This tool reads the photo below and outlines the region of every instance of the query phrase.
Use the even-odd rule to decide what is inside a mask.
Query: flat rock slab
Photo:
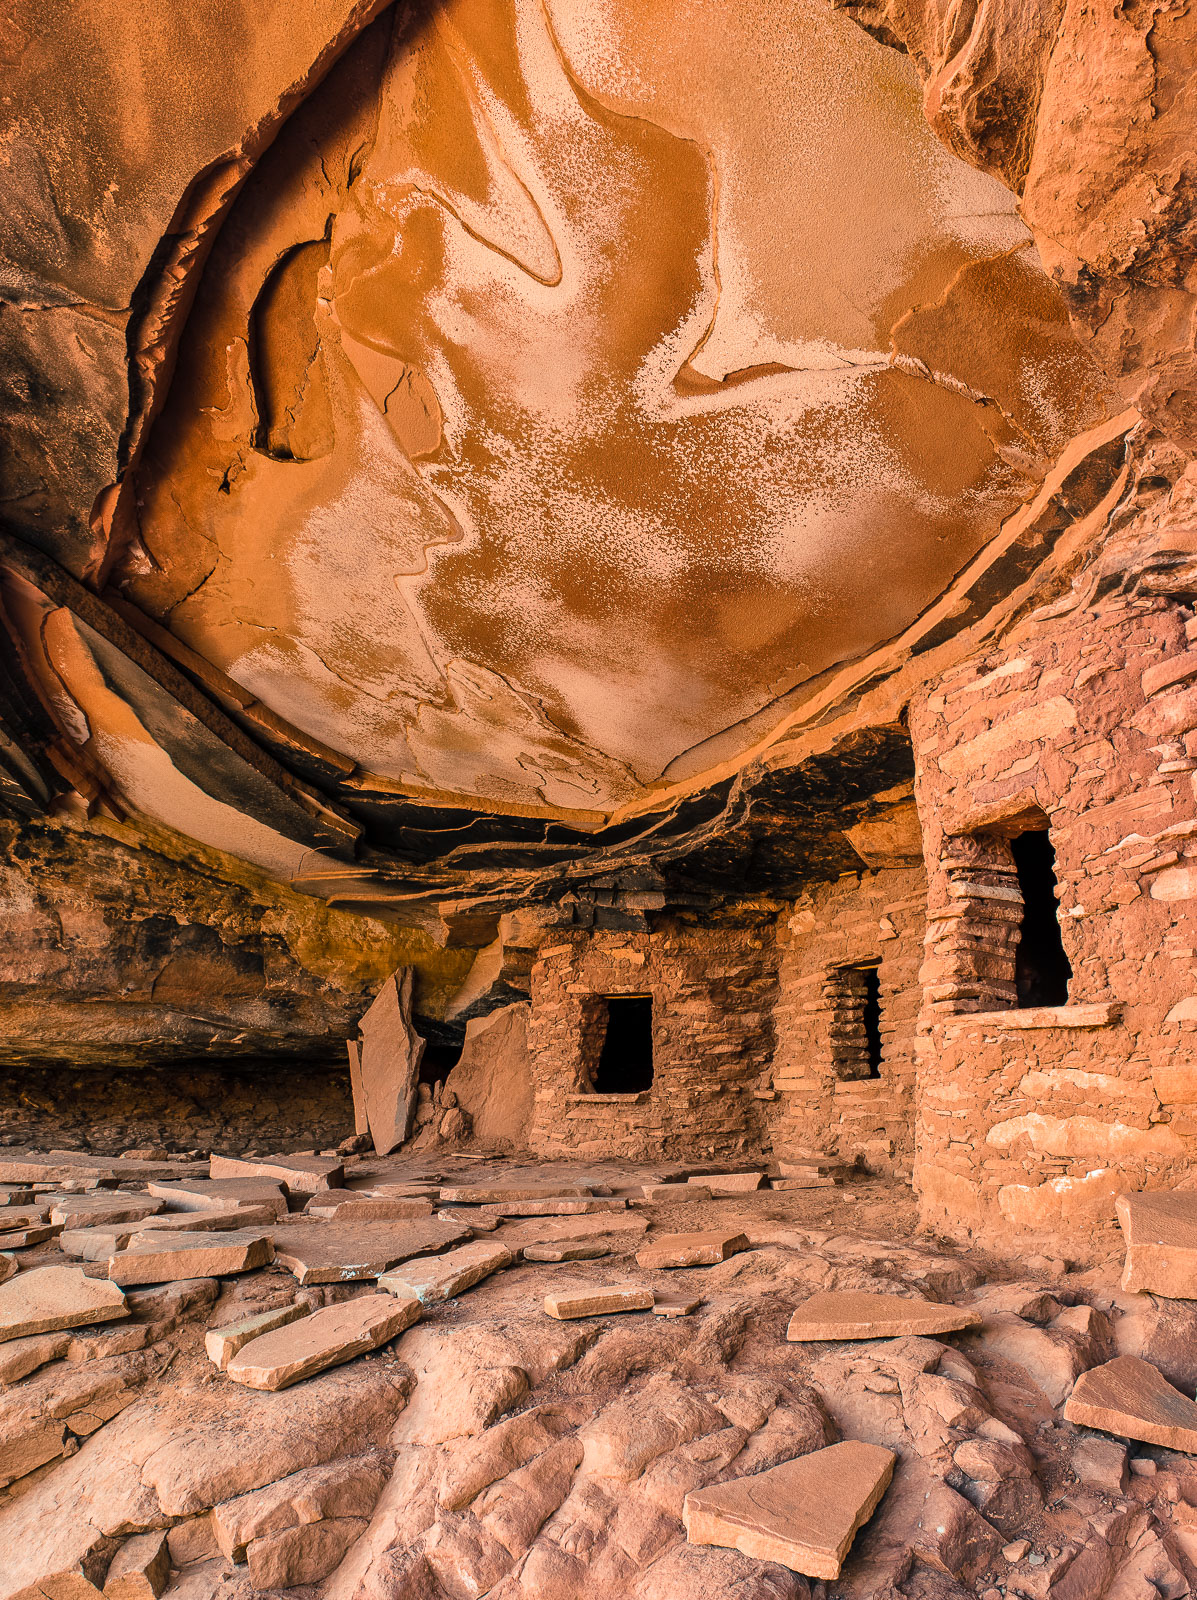
[[[62,1230],[57,1226],[39,1223],[33,1226],[14,1230],[0,1231],[0,1250],[9,1250],[28,1247],[47,1242]]]
[[[635,1285],[617,1285],[591,1288],[580,1286],[574,1289],[555,1292],[545,1297],[544,1310],[559,1321],[624,1312],[652,1310],[655,1298],[653,1290]]]
[[[806,1576],[827,1581],[837,1579],[856,1533],[874,1512],[891,1480],[896,1456],[884,1447],[859,1441],[847,1441],[823,1448],[762,1473],[688,1493],[682,1510],[689,1543],[733,1548],[752,1558],[776,1562]]]
[[[65,1229],[58,1235],[57,1246],[65,1255],[86,1261],[106,1261],[114,1254],[125,1249],[140,1227],[138,1223],[125,1223],[101,1227],[93,1226],[75,1229]]]
[[[746,1172],[742,1173],[709,1173],[687,1179],[687,1186],[708,1188],[715,1196],[757,1191],[763,1187],[766,1181],[764,1172]]]
[[[0,1342],[63,1329],[79,1327],[124,1318],[129,1314],[124,1293],[115,1283],[87,1277],[81,1268],[70,1266],[52,1266],[24,1272],[0,1286]]]
[[[205,1335],[205,1351],[209,1359],[221,1370],[225,1370],[232,1359],[245,1345],[262,1336],[310,1314],[312,1308],[306,1304],[297,1302],[261,1313],[236,1324],[207,1331]]]
[[[164,1201],[172,1210],[234,1210],[248,1206],[269,1206],[279,1218],[288,1214],[287,1198],[279,1181],[275,1179],[252,1177],[246,1178],[201,1179],[150,1182],[147,1186],[148,1194]]]
[[[1115,1210],[1127,1244],[1122,1289],[1130,1291],[1146,1291],[1173,1298],[1197,1299],[1197,1191],[1151,1191],[1117,1196]]]
[[[161,1200],[141,1195],[102,1193],[58,1198],[51,1206],[48,1220],[63,1227],[72,1229],[86,1227],[94,1224],[139,1222],[161,1211],[164,1204]]]
[[[9,1151],[0,1160],[0,1182],[12,1184],[61,1183],[73,1180],[92,1179],[114,1182],[177,1178],[206,1173],[208,1163],[112,1159],[73,1152],[52,1151],[45,1155],[33,1154],[20,1155]]]
[[[16,1275],[18,1269],[18,1261],[14,1255],[7,1253],[0,1253],[0,1285]]]
[[[558,1243],[534,1244],[525,1245],[521,1253],[526,1261],[550,1263],[600,1259],[612,1253],[612,1245],[604,1243],[572,1242],[565,1241]]]
[[[770,1188],[775,1191],[797,1191],[836,1186],[836,1181],[833,1177],[814,1173],[803,1176],[780,1177],[770,1180]]]
[[[238,1230],[219,1233],[199,1232],[158,1233],[148,1231],[135,1234],[127,1248],[111,1256],[108,1261],[108,1277],[114,1283],[129,1285],[164,1283],[185,1279],[233,1275],[269,1264],[275,1257],[270,1235],[255,1229]]]
[[[143,1232],[167,1233],[182,1232],[220,1232],[250,1229],[272,1230],[276,1223],[276,1215],[272,1206],[268,1204],[241,1207],[225,1210],[220,1209],[185,1211],[157,1214],[133,1225],[134,1236]]]
[[[296,1276],[300,1284],[320,1284],[375,1279],[411,1257],[443,1251],[447,1247],[470,1240],[469,1227],[435,1217],[403,1222],[345,1223],[312,1220],[274,1228],[276,1259]]]
[[[515,1258],[505,1247],[491,1243],[472,1243],[443,1254],[416,1258],[379,1278],[379,1288],[401,1298],[415,1298],[426,1305],[454,1298],[495,1272],[511,1265]]]
[[[653,1314],[670,1318],[690,1315],[699,1308],[703,1301],[702,1295],[688,1295],[675,1293],[656,1294],[652,1308]]]
[[[650,1203],[672,1203],[677,1202],[694,1203],[708,1201],[713,1197],[712,1192],[705,1184],[696,1181],[692,1183],[644,1184],[641,1191],[644,1200]]]
[[[502,1242],[514,1245],[553,1242],[564,1240],[575,1241],[599,1235],[627,1235],[648,1232],[648,1219],[626,1213],[568,1218],[531,1219],[506,1224],[501,1233]]]
[[[1197,1405],[1165,1379],[1153,1365],[1135,1356],[1120,1356],[1081,1375],[1063,1408],[1066,1420],[1112,1434],[1188,1453],[1197,1453]]]
[[[860,1291],[828,1291],[815,1294],[796,1308],[787,1330],[787,1341],[796,1342],[885,1338],[910,1335],[932,1335],[977,1326],[984,1320],[976,1309],[940,1304],[919,1298]]]
[[[421,1313],[418,1299],[398,1299],[389,1294],[374,1294],[322,1308],[299,1320],[249,1341],[232,1357],[226,1370],[230,1378],[250,1388],[275,1391],[381,1346],[413,1324]]]
[[[348,1191],[326,1191],[312,1198],[305,1207],[306,1215],[345,1222],[393,1221],[432,1216],[434,1208],[431,1200],[417,1197],[371,1197],[355,1195]]]
[[[68,1329],[10,1340],[0,1345],[0,1383],[9,1384],[17,1382],[48,1363],[66,1357],[72,1342],[72,1334]]]
[[[344,1178],[344,1165],[339,1159],[299,1153],[255,1158],[212,1155],[209,1173],[212,1179],[236,1179],[253,1178],[273,1180],[291,1194],[311,1195],[322,1189],[342,1187]]]
[[[637,1265],[647,1269],[687,1267],[718,1264],[733,1255],[749,1248],[749,1241],[742,1232],[713,1230],[700,1232],[662,1235],[645,1244],[636,1254]]]
[[[481,1208],[484,1214],[501,1217],[569,1216],[624,1212],[628,1203],[622,1198],[579,1198],[555,1196],[545,1198],[504,1201],[486,1205]]]
[[[444,1203],[501,1204],[518,1201],[548,1199],[568,1197],[585,1199],[591,1196],[592,1190],[588,1185],[561,1183],[549,1185],[542,1183],[485,1184],[445,1186],[440,1189],[439,1198]]]
[[[466,1227],[473,1233],[489,1233],[497,1230],[503,1221],[501,1217],[485,1213],[479,1208],[445,1207],[437,1210],[435,1214],[443,1220],[450,1221]]]
[[[17,1207],[32,1205],[35,1200],[35,1191],[31,1188],[19,1188],[0,1188],[0,1208]]]

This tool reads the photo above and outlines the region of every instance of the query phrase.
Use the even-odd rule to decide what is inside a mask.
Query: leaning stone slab
[[[636,1253],[637,1265],[647,1269],[688,1267],[718,1264],[732,1255],[749,1248],[749,1241],[742,1232],[713,1230],[700,1232],[662,1235],[647,1243]]]
[[[815,1294],[796,1308],[787,1330],[787,1340],[794,1342],[873,1339],[912,1335],[932,1335],[977,1326],[984,1320],[976,1309],[940,1304],[920,1298],[858,1291],[828,1291]]]
[[[689,1543],[733,1548],[754,1559],[777,1562],[806,1576],[828,1581],[837,1578],[857,1531],[874,1512],[891,1479],[896,1458],[887,1448],[858,1441],[847,1441],[820,1449],[762,1473],[688,1493],[682,1510]]]
[[[1063,1408],[1066,1420],[1112,1434],[1187,1453],[1197,1453],[1197,1404],[1171,1385],[1149,1362],[1133,1356],[1120,1356],[1081,1375]]]
[[[398,1299],[388,1294],[373,1294],[311,1312],[309,1316],[250,1341],[232,1357],[226,1369],[229,1377],[249,1388],[276,1391],[381,1346],[413,1324],[422,1311],[418,1299]]]
[[[574,1289],[547,1295],[543,1306],[548,1315],[560,1320],[566,1320],[624,1312],[651,1310],[654,1304],[654,1293],[651,1289],[632,1285]]]
[[[304,1208],[307,1215],[344,1222],[392,1221],[431,1216],[434,1210],[432,1200],[415,1197],[373,1197],[357,1195],[347,1190],[322,1192],[311,1199]]]
[[[210,1278],[236,1274],[269,1264],[275,1257],[271,1237],[259,1230],[245,1229],[216,1234],[205,1232],[156,1233],[146,1232],[137,1234],[126,1248],[108,1259],[108,1277],[114,1283],[129,1285],[164,1283],[193,1278]]]
[[[1146,1291],[1172,1298],[1197,1299],[1197,1191],[1151,1191],[1117,1196],[1114,1207],[1127,1244],[1122,1289],[1130,1291]]]
[[[344,1164],[337,1159],[299,1153],[255,1158],[212,1155],[210,1166],[211,1179],[264,1178],[276,1182],[293,1194],[311,1195],[324,1188],[341,1188],[344,1180]]]
[[[545,1198],[505,1201],[486,1205],[481,1208],[484,1214],[501,1217],[570,1216],[622,1212],[626,1210],[626,1200],[622,1198],[597,1198],[591,1196],[584,1198],[554,1196]]]
[[[163,1201],[145,1195],[119,1194],[108,1192],[57,1198],[49,1211],[49,1221],[64,1228],[74,1229],[88,1226],[142,1221],[163,1209]]]
[[[389,977],[359,1022],[360,1048],[351,1084],[355,1092],[355,1123],[365,1123],[377,1153],[387,1155],[407,1140],[416,1104],[420,1066],[426,1043],[412,1025],[413,969],[405,966]]]
[[[258,1314],[237,1324],[207,1331],[205,1335],[205,1351],[209,1359],[221,1370],[225,1370],[232,1359],[245,1345],[265,1334],[287,1325],[309,1314],[313,1308],[300,1301]]]
[[[79,1327],[123,1318],[129,1314],[124,1293],[115,1283],[86,1277],[81,1267],[53,1266],[28,1271],[0,1286],[0,1342],[63,1329]]]
[[[18,1269],[18,1262],[16,1257],[9,1253],[0,1252],[0,1285],[16,1275]]]
[[[415,1298],[426,1305],[454,1298],[495,1272],[511,1265],[515,1258],[505,1247],[491,1243],[468,1244],[444,1254],[417,1258],[379,1278],[379,1288],[402,1298]]]
[[[435,1217],[395,1223],[380,1222],[343,1224],[310,1219],[272,1229],[277,1260],[295,1275],[301,1284],[317,1284],[376,1279],[410,1257],[435,1253],[470,1239],[469,1227]]]
[[[439,1197],[442,1203],[500,1204],[527,1200],[531,1201],[567,1197],[585,1199],[592,1195],[591,1187],[581,1184],[508,1183],[487,1185],[483,1184],[449,1186],[440,1188]]]
[[[287,1199],[280,1182],[271,1178],[251,1177],[245,1178],[202,1179],[151,1182],[146,1186],[150,1195],[162,1200],[174,1210],[233,1210],[249,1206],[269,1206],[278,1218],[288,1214]]]

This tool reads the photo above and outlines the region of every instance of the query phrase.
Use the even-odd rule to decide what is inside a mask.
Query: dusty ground
[[[1,1600],[70,1600],[96,1593],[111,1555],[144,1529],[169,1528],[169,1600],[239,1600],[279,1592],[319,1600],[781,1600],[814,1594],[852,1599],[1018,1594],[1029,1600],[1179,1600],[1197,1586],[1197,1475],[1188,1456],[1119,1443],[1062,1421],[1061,1406],[1078,1373],[1120,1351],[1145,1355],[1191,1395],[1197,1376],[1197,1315],[1188,1303],[1120,1294],[1117,1236],[1094,1234],[1084,1261],[1007,1260],[918,1238],[910,1192],[880,1179],[840,1187],[629,1208],[655,1234],[718,1227],[743,1229],[754,1247],[715,1267],[645,1273],[633,1260],[644,1234],[610,1235],[611,1254],[595,1261],[514,1265],[426,1315],[390,1346],[275,1395],[245,1390],[215,1371],[203,1353],[203,1331],[307,1293],[326,1302],[372,1292],[369,1282],[305,1291],[278,1265],[224,1280],[199,1280],[131,1294],[136,1322],[77,1336],[67,1354],[0,1390],[0,1438],[9,1457],[57,1426],[67,1453],[15,1481],[0,1497]],[[842,1437],[869,1439],[899,1452],[896,1478],[837,1581],[821,1586],[773,1564],[686,1543],[679,1512],[687,1490],[758,1471]],[[979,1305],[987,1317],[979,1332],[928,1338],[795,1346],[783,1338],[793,1306],[819,1288],[874,1289]],[[628,1196],[658,1173],[628,1166],[538,1167],[444,1156],[351,1163],[350,1183],[526,1177],[587,1180]],[[702,1293],[700,1309],[680,1320],[639,1313],[560,1323],[543,1313],[544,1294],[568,1284],[633,1282]],[[506,1223],[480,1237],[518,1245],[537,1225]],[[52,1245],[21,1251],[23,1269],[65,1259]],[[223,1555],[215,1535],[236,1525],[258,1531]],[[75,1588],[40,1581],[73,1570]]]

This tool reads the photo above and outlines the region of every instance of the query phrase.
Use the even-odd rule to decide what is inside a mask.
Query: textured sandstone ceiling
[[[0,668],[27,698],[0,730],[16,747],[36,740],[85,801],[127,807],[317,889],[357,856],[363,878],[450,853],[486,865],[503,842],[550,853],[660,827],[700,833],[725,803],[736,767],[910,656],[913,636],[940,641],[1015,582],[1107,491],[1126,427],[1110,380],[1155,359],[1146,343],[1099,366],[1066,314],[1120,269],[1105,234],[1077,245],[1044,194],[1095,198],[1091,154],[1076,127],[1075,177],[1050,139],[1067,120],[1052,49],[1060,21],[995,6],[948,25],[933,11],[854,0],[847,12],[805,0],[455,0],[399,7],[331,0],[178,9],[153,0],[135,16],[96,5],[73,27],[33,6],[3,44],[29,94],[10,107],[3,354],[16,377],[0,400],[11,548],[0,593],[12,651]],[[905,775],[891,733],[880,732],[848,781],[857,799]],[[1137,92],[1126,71],[1093,113],[1106,147]],[[1049,278],[1015,197],[1028,184],[1027,206],[1051,222]],[[817,772],[794,805],[813,813],[836,786]],[[1157,127],[1174,130],[1184,95],[1158,92]],[[1073,247],[1106,251],[1100,280]],[[0,764],[37,788],[2,742]]]

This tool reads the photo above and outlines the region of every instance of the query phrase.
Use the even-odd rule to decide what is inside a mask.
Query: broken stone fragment
[[[305,1214],[324,1219],[332,1219],[342,1222],[363,1222],[400,1220],[431,1216],[434,1210],[431,1200],[412,1197],[366,1197],[347,1191],[328,1191],[313,1197],[305,1206]]]
[[[257,1177],[235,1178],[157,1181],[147,1184],[148,1193],[176,1210],[233,1210],[249,1206],[269,1207],[277,1218],[288,1214],[287,1198],[280,1183],[277,1179]]]
[[[20,1187],[6,1188],[0,1187],[0,1208],[21,1207],[33,1205],[35,1198],[34,1188],[24,1188]]]
[[[766,1180],[764,1172],[746,1172],[742,1173],[706,1173],[687,1179],[687,1186],[707,1188],[715,1196],[757,1191],[763,1188]]]
[[[135,1536],[124,1543],[114,1557],[105,1580],[103,1593],[106,1600],[158,1600],[166,1587],[170,1570],[170,1553],[165,1531],[154,1531]]]
[[[838,1577],[857,1530],[871,1517],[892,1477],[896,1454],[881,1446],[851,1440],[821,1449],[761,1473],[686,1494],[682,1517],[690,1543],[731,1547],[757,1559],[777,1562],[807,1576],[830,1581]]]
[[[907,1335],[928,1335],[976,1326],[983,1320],[978,1312],[969,1308],[943,1305],[920,1298],[859,1291],[824,1291],[812,1296],[797,1307],[787,1329],[787,1341],[795,1342],[884,1338]]]
[[[211,1515],[218,1550],[236,1564],[246,1562],[254,1544],[298,1527],[311,1527],[323,1521],[353,1518],[365,1521],[370,1516],[388,1478],[385,1466],[375,1453],[303,1469],[262,1488],[216,1506]]]
[[[566,1216],[619,1212],[626,1211],[626,1200],[619,1198],[598,1198],[591,1196],[583,1198],[553,1196],[544,1198],[511,1200],[492,1203],[482,1207],[483,1213],[498,1217]]]
[[[47,1363],[67,1356],[71,1341],[70,1332],[62,1331],[33,1335],[0,1344],[0,1383],[9,1384],[17,1382]]]
[[[1064,1407],[1065,1419],[1112,1434],[1189,1453],[1197,1453],[1197,1405],[1169,1383],[1152,1365],[1134,1356],[1120,1356],[1081,1375]]]
[[[1115,1203],[1116,1214],[1126,1240],[1126,1255],[1121,1287],[1128,1292],[1145,1291],[1173,1298],[1197,1299],[1197,1191],[1150,1191],[1119,1195]]]
[[[0,1232],[0,1250],[10,1250],[31,1247],[51,1240],[60,1230],[57,1226],[46,1224],[38,1224],[33,1226],[16,1230]]]
[[[525,1260],[546,1263],[558,1263],[571,1261],[600,1259],[612,1253],[611,1244],[579,1241],[563,1241],[559,1243],[530,1244],[523,1246],[522,1253]]]
[[[1125,1492],[1128,1480],[1127,1447],[1114,1439],[1082,1435],[1072,1453],[1072,1467],[1079,1480],[1089,1486],[1119,1496]]]
[[[276,1257],[303,1285],[377,1279],[407,1258],[436,1252],[471,1239],[470,1228],[435,1217],[395,1223],[382,1222],[345,1224],[309,1219],[273,1229]]]
[[[115,1283],[87,1277],[79,1267],[56,1266],[31,1270],[0,1286],[0,1342],[63,1329],[120,1319],[128,1315],[125,1295]]]
[[[488,1243],[473,1243],[440,1255],[421,1257],[407,1262],[401,1267],[380,1277],[379,1288],[402,1298],[414,1297],[425,1305],[454,1298],[495,1272],[511,1265],[515,1257],[504,1246]]]
[[[344,1165],[339,1159],[297,1153],[256,1158],[212,1155],[209,1175],[213,1179],[265,1178],[274,1181],[290,1193],[309,1196],[324,1188],[341,1188],[344,1180]]]
[[[670,1318],[686,1316],[697,1310],[702,1303],[703,1297],[699,1295],[689,1295],[678,1293],[669,1293],[665,1294],[655,1294],[652,1310],[655,1315]]]
[[[128,1248],[111,1256],[108,1261],[108,1277],[114,1283],[129,1285],[165,1283],[183,1279],[232,1275],[269,1264],[274,1258],[274,1250],[270,1237],[259,1230],[247,1229],[219,1233],[201,1232],[162,1233],[142,1232],[131,1239]]]
[[[209,1359],[221,1370],[225,1370],[231,1360],[245,1345],[262,1335],[289,1324],[310,1313],[312,1308],[302,1301],[293,1303],[260,1313],[239,1323],[208,1331],[205,1335],[205,1351]]]
[[[18,1272],[18,1262],[16,1257],[9,1253],[0,1252],[0,1284],[4,1283]]]
[[[416,1322],[422,1309],[417,1299],[400,1300],[388,1294],[373,1294],[317,1310],[308,1316],[250,1341],[232,1357],[226,1369],[229,1378],[252,1389],[275,1391],[383,1345]]]
[[[105,1261],[116,1252],[124,1250],[139,1229],[139,1224],[127,1223],[111,1226],[68,1229],[59,1234],[57,1244],[63,1254],[86,1261]]]
[[[543,1307],[549,1315],[559,1320],[565,1320],[623,1312],[651,1310],[654,1304],[654,1294],[652,1290],[637,1285],[596,1287],[592,1289],[579,1287],[571,1291],[560,1291],[547,1295]]]
[[[647,1269],[681,1268],[717,1264],[750,1247],[748,1239],[742,1232],[713,1230],[701,1232],[663,1235],[647,1243],[636,1253],[637,1265]]]
[[[108,1193],[59,1198],[49,1211],[49,1221],[67,1229],[76,1229],[93,1225],[116,1224],[141,1221],[163,1210],[163,1201],[151,1197]]]

